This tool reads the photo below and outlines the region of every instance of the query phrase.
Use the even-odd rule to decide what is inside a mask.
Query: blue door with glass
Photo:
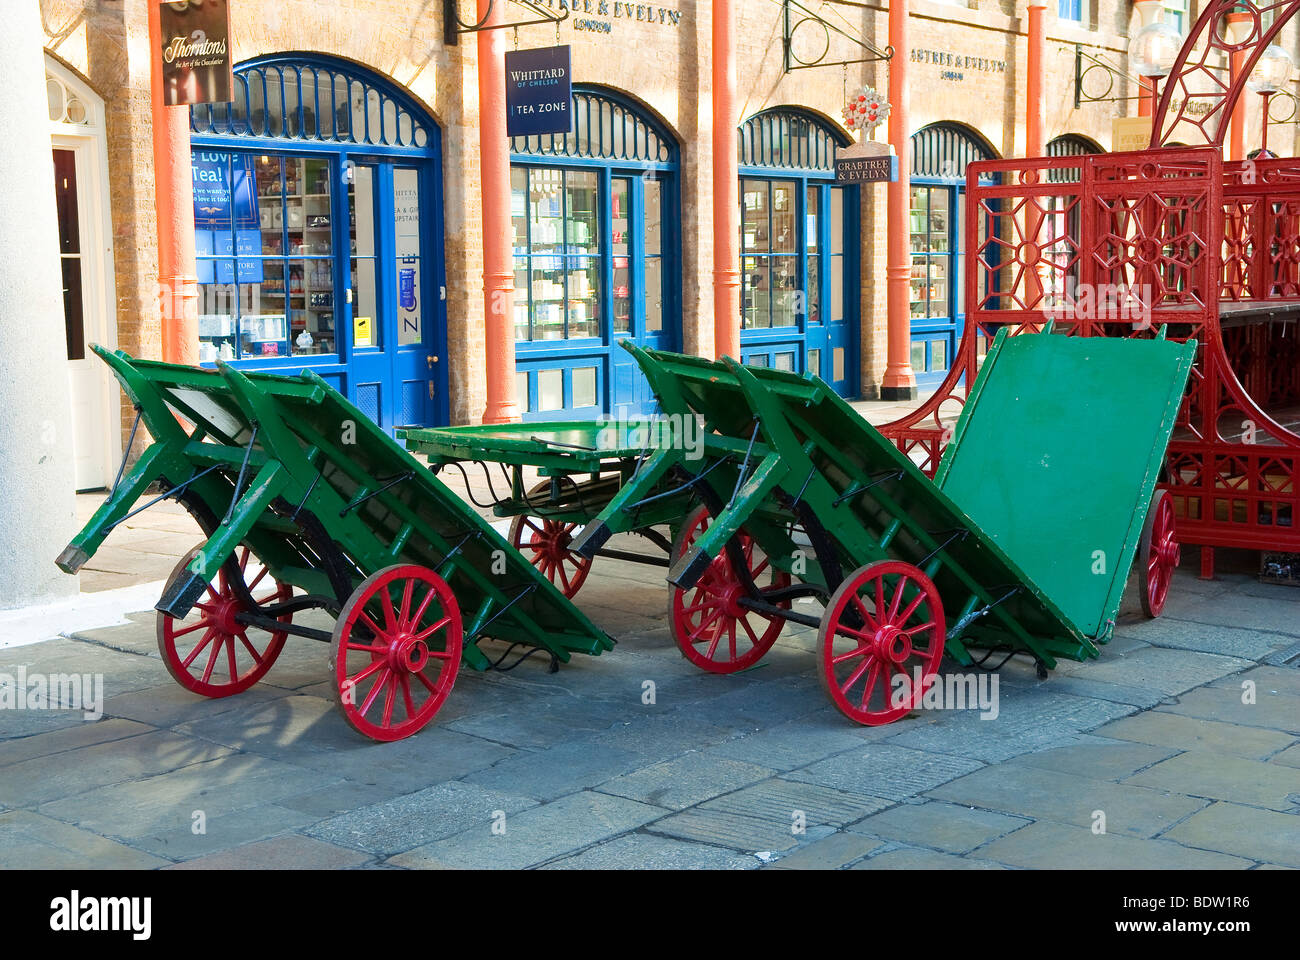
[[[624,340],[656,349],[680,349],[681,307],[679,286],[680,222],[676,147],[665,129],[630,102],[608,92],[583,87],[573,93],[574,132],[568,136],[513,137],[511,177],[515,288],[514,301],[518,400],[525,420],[554,420],[651,414],[656,408],[655,400],[630,354],[617,345]]]
[[[919,390],[935,389],[946,376],[952,364],[964,327],[964,249],[966,225],[965,180],[966,166],[970,161],[991,158],[994,152],[972,131],[958,124],[942,123],[924,128],[912,136],[911,181],[909,226],[911,258],[909,293],[911,325],[911,365]]]
[[[322,58],[271,57],[237,67],[234,102],[191,107],[201,363],[225,360],[240,368],[285,373],[311,369],[335,386],[382,428],[447,423],[446,348],[438,128],[402,92],[354,66]]]
[[[858,358],[859,274],[859,187],[833,183],[835,150],[845,142],[822,120],[786,107],[750,117],[740,128],[741,270],[741,360],[747,364],[815,374],[826,381],[842,396],[855,397],[861,392]]]

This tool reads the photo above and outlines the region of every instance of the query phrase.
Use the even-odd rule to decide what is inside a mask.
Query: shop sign
[[[1148,149],[1151,144],[1153,119],[1149,116],[1144,117],[1117,117],[1112,119],[1112,151],[1117,152],[1139,151]]]
[[[843,183],[858,183],[891,182],[897,180],[897,157],[890,150],[888,145],[871,141],[866,141],[840,150],[837,154],[835,162],[836,181]]]
[[[567,45],[505,52],[507,124],[507,135],[512,137],[570,133],[572,129],[571,99],[572,95],[571,48]]]
[[[160,7],[162,47],[156,54],[161,58],[164,103],[169,106],[231,101],[233,83],[228,0],[182,0],[182,2],[163,2]]]

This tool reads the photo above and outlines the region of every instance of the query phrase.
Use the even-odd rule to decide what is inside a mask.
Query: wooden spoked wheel
[[[463,629],[460,611],[448,584],[435,572],[417,565],[395,565],[376,572],[359,586],[341,610],[333,635],[332,665],[337,703],[349,725],[374,740],[391,741],[408,737],[426,725],[443,705],[454,684],[461,660]]]
[[[227,697],[248,689],[268,672],[283,648],[288,634],[239,623],[235,616],[252,610],[243,598],[251,595],[257,606],[285,602],[293,597],[292,586],[276,581],[245,544],[239,545],[231,561],[223,565],[214,581],[182,621],[159,610],[156,619],[157,644],[162,660],[171,675],[183,688],[209,698]],[[181,575],[201,549],[196,546],[178,564],[171,577]],[[291,623],[291,612],[278,616],[280,622]],[[235,590],[235,576],[239,576],[243,591]]]
[[[932,581],[919,569],[902,561],[886,560],[868,564],[853,572],[831,596],[819,629],[817,648],[818,677],[832,702],[846,717],[865,725],[882,725],[903,717],[916,706],[937,673],[945,642],[945,620],[941,599]]]
[[[725,549],[711,563],[693,587],[688,590],[672,587],[669,600],[669,617],[675,642],[688,660],[707,672],[723,674],[740,671],[756,663],[774,644],[784,625],[784,619],[744,608],[738,603],[746,594],[746,588],[733,566]],[[776,568],[747,534],[738,534],[741,550],[751,578],[761,591],[790,586],[791,576]],[[679,531],[672,553],[672,560],[678,559],[707,527],[710,519],[709,513],[702,506],[691,515]],[[791,601],[785,600],[775,605],[788,610]]]

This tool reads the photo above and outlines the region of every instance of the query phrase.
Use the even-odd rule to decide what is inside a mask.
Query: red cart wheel
[[[903,717],[914,708],[935,676],[942,656],[945,638],[945,619],[941,601],[933,582],[920,569],[900,561],[887,560],[868,564],[853,572],[832,595],[819,628],[817,651],[819,678],[830,699],[843,714],[862,725],[882,725]],[[920,671],[921,685],[917,684],[917,667]],[[893,678],[906,676],[906,684]]]
[[[685,657],[696,666],[708,672],[723,674],[740,671],[757,662],[773,645],[785,623],[780,617],[769,616],[741,607],[738,602],[746,593],[725,551],[716,557],[692,589],[670,588],[669,615],[675,642]],[[791,577],[771,564],[748,535],[739,534],[741,548],[752,579],[761,590],[790,586]],[[671,555],[675,561],[708,525],[711,516],[702,507],[690,516],[679,532]],[[788,609],[791,602],[787,600],[777,605]]]
[[[229,562],[220,569],[215,584],[208,585],[206,593],[183,621],[158,611],[156,623],[158,649],[168,671],[182,687],[209,698],[221,698],[242,692],[257,682],[271,667],[283,648],[288,634],[238,623],[235,616],[250,609],[237,597],[230,580]],[[247,590],[259,606],[287,601],[293,597],[292,587],[274,580],[258,589],[269,575],[268,569],[257,562],[249,580],[250,548],[242,544],[236,549],[235,564]],[[173,577],[179,575],[200,551],[197,546],[183,558],[173,572]],[[285,612],[277,620],[290,623],[293,615]]]
[[[391,741],[408,737],[430,721],[452,690],[461,660],[463,632],[460,610],[447,583],[434,572],[416,565],[397,565],[380,570],[362,583],[343,606],[334,630],[331,668],[335,674],[337,703],[349,725],[374,740]]]
[[[1140,543],[1140,602],[1145,615],[1150,618],[1160,617],[1165,605],[1174,570],[1180,562],[1180,547],[1176,539],[1175,520],[1172,499],[1166,490],[1159,490],[1154,496],[1146,518]]]
[[[509,533],[509,541],[519,551],[568,598],[574,597],[585,581],[592,565],[592,558],[583,556],[569,549],[578,524],[520,514],[513,520]],[[548,493],[551,484],[548,479],[528,493],[528,499],[534,502]]]

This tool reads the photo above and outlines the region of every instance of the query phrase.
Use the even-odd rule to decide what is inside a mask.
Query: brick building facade
[[[485,397],[476,45],[470,33],[447,45],[441,4],[394,3],[389,0],[230,0],[234,62],[287,54],[320,57],[365,71],[406,96],[440,132],[441,257],[445,278],[446,416],[453,423],[474,422],[482,415]],[[673,345],[691,354],[713,351],[710,3],[684,0],[652,5],[591,0],[546,0],[550,8],[568,15],[558,26],[530,25],[517,31],[519,48],[570,44],[575,82],[629,104],[674,140],[679,210],[665,210],[678,229],[675,247],[664,250],[663,267],[680,296],[680,328]],[[108,342],[140,357],[160,356],[147,11],[144,0],[40,0],[47,64],[61,96],[93,100],[103,129],[83,131],[103,144],[105,236],[95,250],[111,280],[102,333]],[[900,162],[920,166],[918,182],[953,192],[934,195],[920,218],[933,225],[935,204],[961,202],[957,185],[969,156],[1013,156],[1024,152],[1025,5],[1023,0],[911,1],[911,49],[895,52],[910,66],[910,119],[919,153]],[[841,147],[852,139],[840,120],[846,95],[866,85],[887,90],[887,63],[877,62],[786,71],[783,52],[784,7],[778,0],[739,0],[738,9],[739,124],[766,111],[797,113],[831,134]],[[1053,1],[1046,14],[1045,141],[1063,138],[1086,149],[1109,149],[1112,117],[1136,113],[1136,100],[1075,104],[1076,46],[1127,71],[1128,36],[1139,20],[1129,0]],[[857,256],[856,289],[847,291],[856,332],[848,395],[877,397],[885,362],[885,187],[868,185],[859,190],[850,258]],[[826,19],[826,60],[855,59],[865,54],[849,37],[886,45],[887,7],[803,4]],[[795,38],[796,53],[819,52],[822,26],[809,22]],[[1196,12],[1169,0],[1167,17],[1181,17],[1184,33]],[[1271,145],[1293,147],[1296,127],[1271,132]],[[1120,77],[1109,96],[1134,97],[1134,85]],[[927,297],[948,296],[933,276],[924,285]],[[1258,141],[1258,118],[1252,111],[1246,143]],[[114,461],[121,443],[112,443],[102,459]],[[462,0],[461,19],[469,18],[473,6]],[[1288,50],[1296,45],[1293,26],[1286,34]],[[121,433],[129,427],[129,411],[122,410]]]

